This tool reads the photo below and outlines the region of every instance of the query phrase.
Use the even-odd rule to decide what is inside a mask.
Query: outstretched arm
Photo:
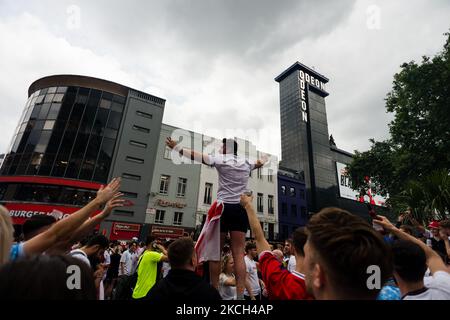
[[[59,221],[51,226],[48,230],[25,242],[23,248],[26,255],[39,254],[45,251],[54,245],[58,245],[62,241],[66,241],[71,238],[73,234],[90,216],[94,211],[98,210],[118,192],[120,185],[120,178],[115,178],[105,187],[102,186],[97,193],[97,197],[85,206],[68,217]]]
[[[264,233],[262,229],[258,218],[252,204],[253,196],[249,196],[242,193],[240,201],[241,204],[245,209],[247,213],[251,230],[254,236],[256,244],[258,254],[264,251],[270,251],[270,246],[264,236]]]
[[[268,161],[268,156],[266,155],[264,155],[260,158],[262,159],[258,159],[255,164],[254,169],[258,169],[264,166]]]
[[[210,160],[209,162],[210,157],[208,155],[201,153],[195,151],[188,148],[183,148],[177,144],[177,142],[168,137],[166,140],[166,145],[171,149],[178,151],[180,155],[190,159],[193,160],[200,162],[207,165],[211,165]]]
[[[438,271],[442,271],[449,272],[445,265],[442,259],[436,252],[421,241],[414,237],[402,231],[394,226],[386,217],[382,216],[378,216],[381,220],[374,219],[373,222],[377,224],[382,226],[385,230],[391,232],[399,238],[405,240],[413,242],[420,246],[424,251],[426,255],[427,260],[427,264],[432,274]]]

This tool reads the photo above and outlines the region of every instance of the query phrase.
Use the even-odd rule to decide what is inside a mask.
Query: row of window
[[[281,215],[286,216],[288,215],[288,204],[284,202],[281,205]],[[290,215],[296,217],[298,216],[298,212],[297,205],[295,204],[291,204],[291,206]],[[306,217],[307,211],[306,207],[302,206],[300,208],[300,216],[302,217]]]
[[[156,224],[163,224],[165,223],[166,211],[164,210],[156,210],[155,223]],[[174,215],[172,223],[174,225],[182,225],[183,216],[183,212],[175,212]]]
[[[161,175],[160,180],[160,182],[159,193],[163,195],[167,195],[170,183],[170,179],[171,177],[167,175]],[[187,185],[187,180],[188,179],[179,177],[178,179],[177,190],[177,194],[176,192],[177,197],[185,197],[186,193]]]
[[[289,196],[294,197],[296,197],[296,188],[294,187],[289,187]],[[281,185],[280,190],[281,191],[281,195],[287,195],[287,188],[285,185]],[[301,188],[299,190],[299,195],[301,199],[305,199],[305,190]]]
[[[0,183],[0,201],[10,202],[29,202],[46,203],[66,205],[83,206],[96,197],[96,191],[88,189],[56,185],[46,185],[27,183]]]
[[[264,204],[263,206],[264,200],[264,196],[262,193],[258,193],[257,196],[257,212],[259,213],[263,213],[264,211]],[[268,195],[268,213],[270,214],[274,214],[274,196],[272,195]]]

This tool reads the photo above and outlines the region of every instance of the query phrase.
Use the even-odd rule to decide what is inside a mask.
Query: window
[[[305,190],[304,189],[300,189],[299,192],[300,197],[301,199],[305,199]]]
[[[183,212],[175,212],[174,215],[173,225],[182,225]]]
[[[126,161],[142,164],[144,163],[144,159],[137,158],[129,156],[127,156],[126,159]]]
[[[150,133],[150,129],[143,127],[135,125],[133,125],[133,129],[137,131],[139,131],[145,133]]]
[[[271,182],[272,184],[273,180],[273,170],[269,169],[268,172],[268,182]]]
[[[170,180],[170,176],[166,175],[161,175],[160,182],[160,188],[159,193],[162,194],[167,195],[168,193],[168,189]]]
[[[163,210],[156,210],[155,223],[159,224],[163,224],[164,223],[165,211]]]
[[[206,183],[205,186],[204,200],[204,204],[211,204],[212,202],[212,192],[213,184],[209,183]]]
[[[132,140],[131,139],[129,143],[134,146],[142,148],[147,148],[147,144],[145,143],[140,142]]]
[[[271,195],[269,195],[268,198],[268,213],[270,214],[274,214],[274,210],[273,203],[274,197]]]
[[[187,179],[185,178],[178,178],[177,193],[177,197],[185,197],[186,193]]]
[[[262,170],[263,169],[259,168],[257,170],[257,177],[258,179],[262,179]]]
[[[296,193],[296,192],[294,187],[290,187],[290,196],[295,197]]]
[[[142,117],[143,117],[147,118],[152,119],[152,115],[148,113],[141,111],[136,111],[136,114]]]
[[[45,121],[43,129],[46,130],[52,130],[54,126],[55,122],[56,121]]]
[[[306,211],[306,207],[302,206],[301,209],[301,216],[302,218],[306,218],[306,214],[307,216]]]
[[[130,174],[126,173],[123,173],[122,176],[123,178],[133,180],[137,180],[137,181],[141,180],[141,176],[137,175]]]
[[[286,195],[286,186],[282,185],[281,187],[281,191],[282,195]]]
[[[170,148],[166,146],[164,152],[164,156],[163,154],[164,159],[166,159],[170,160],[171,158],[171,154],[172,150]]]
[[[285,216],[287,215],[287,203],[282,203],[281,208],[281,214]]]
[[[263,194],[259,193],[257,195],[257,211],[260,213],[264,212],[263,211]]]
[[[296,218],[297,214],[297,206],[294,204],[292,204],[291,207],[291,216],[295,216]]]

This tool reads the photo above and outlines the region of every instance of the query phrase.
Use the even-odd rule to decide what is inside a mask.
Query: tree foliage
[[[391,204],[399,204],[398,197],[404,197],[409,193],[409,202],[414,201],[413,193],[422,192],[429,194],[437,191],[431,184],[428,192],[418,190],[424,188],[424,183],[430,178],[449,173],[450,163],[450,33],[446,33],[446,42],[442,51],[432,58],[424,56],[419,64],[414,61],[402,64],[400,72],[394,75],[393,88],[386,96],[386,110],[394,115],[393,121],[389,124],[390,138],[384,141],[378,142],[371,139],[372,144],[369,150],[364,152],[355,151],[355,156],[352,163],[348,167],[354,189],[361,190],[369,187],[364,179],[365,175],[372,178],[372,189],[384,195],[389,194],[392,199]],[[427,195],[427,200],[431,199],[433,195]]]

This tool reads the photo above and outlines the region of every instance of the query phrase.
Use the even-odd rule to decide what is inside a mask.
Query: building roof
[[[314,75],[314,77],[325,83],[329,82],[328,78],[312,69],[297,61],[292,65],[275,78],[275,81],[279,82],[281,81],[293,72],[299,70],[307,71],[309,74]]]

